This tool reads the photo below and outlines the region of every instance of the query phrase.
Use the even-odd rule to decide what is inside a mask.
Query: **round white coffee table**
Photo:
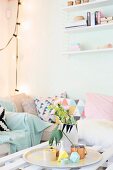
[[[90,148],[86,148],[87,152],[87,154],[84,159],[82,159],[77,163],[71,163],[64,165],[63,165],[57,161],[52,161],[48,162],[43,160],[43,155],[42,157],[43,153],[42,154],[43,150],[44,149],[34,149],[25,153],[23,156],[23,157],[25,161],[38,166],[45,168],[49,168],[55,170],[59,170],[57,169],[63,170],[67,170],[65,169],[70,170],[72,168],[80,168],[82,167],[91,165],[98,162],[102,159],[102,155],[98,152]]]

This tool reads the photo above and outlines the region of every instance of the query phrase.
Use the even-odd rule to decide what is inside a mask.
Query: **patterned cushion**
[[[52,122],[50,123],[55,123],[56,121],[55,114],[54,116],[54,111],[48,109],[48,106],[55,104],[61,103],[59,104],[63,105],[64,108],[69,109],[71,115],[72,114],[77,118],[75,119],[80,119],[78,118],[83,117],[84,106],[84,102],[81,100],[76,100],[64,98],[52,97],[54,98],[48,98],[44,100],[45,99],[36,98],[35,101],[36,106],[38,114],[38,115],[42,120]]]
[[[9,131],[9,130],[5,121],[5,109],[2,107],[0,107],[0,131]]]
[[[40,98],[36,98],[35,101],[36,107],[38,114],[38,115],[42,120],[51,122],[52,124],[53,122],[51,118],[50,112],[48,108],[48,106],[52,105],[54,103],[54,99],[56,98],[50,98],[44,99]]]
[[[52,103],[53,105],[56,98],[57,97],[61,97],[59,98],[66,97],[67,97],[67,93],[65,92],[64,92],[59,95],[51,97],[45,98],[45,99],[41,97],[37,97],[34,99],[36,107],[37,113],[38,111],[38,116],[43,120],[48,122],[48,121],[52,123],[55,123],[55,119],[54,116],[48,108],[48,106],[52,105]]]
[[[77,117],[83,117],[84,111],[84,101],[80,99],[77,100],[64,98],[56,98],[55,103],[53,104],[60,103],[62,105],[64,106],[62,107],[67,107],[69,110],[70,114],[72,114]]]

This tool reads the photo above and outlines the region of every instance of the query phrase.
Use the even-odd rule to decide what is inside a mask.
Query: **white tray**
[[[102,159],[102,155],[98,152],[92,149],[88,148],[86,148],[87,152],[87,154],[84,159],[82,159],[77,163],[71,163],[64,165],[60,165],[62,164],[57,161],[55,161],[47,162],[43,160],[43,152],[42,154],[43,149],[34,149],[25,153],[23,156],[23,157],[25,160],[25,161],[35,165],[37,165],[41,167],[52,168],[79,168],[81,167],[90,165],[98,162]]]

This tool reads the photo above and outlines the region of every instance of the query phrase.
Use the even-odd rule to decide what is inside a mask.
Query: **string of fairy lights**
[[[17,0],[17,9],[16,16],[16,20],[14,28],[14,30],[11,36],[4,46],[5,47],[0,48],[0,51],[2,51],[6,49],[10,44],[15,37],[16,41],[16,68],[15,77],[16,75],[15,80],[16,78],[15,87],[15,91],[18,92],[19,91],[18,88],[18,63],[19,55],[19,51],[18,47],[19,47],[18,35],[19,31],[19,27],[21,24],[19,21],[19,16],[21,1],[19,0]]]

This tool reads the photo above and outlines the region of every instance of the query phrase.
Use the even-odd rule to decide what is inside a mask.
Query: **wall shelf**
[[[64,11],[71,12],[75,11],[86,10],[95,8],[99,7],[97,8],[104,6],[102,7],[107,6],[109,6],[113,4],[113,0],[95,0],[95,1],[87,3],[83,3],[79,5],[68,6],[63,8]]]
[[[63,32],[70,33],[73,32],[71,33],[77,32],[90,31],[96,31],[100,30],[103,31],[101,30],[113,29],[113,23],[109,23],[111,24],[106,24],[91,26],[85,26],[70,28],[65,28],[65,31]]]
[[[73,12],[93,9],[96,8],[97,11],[97,8],[109,6],[113,5],[113,0],[97,0],[87,3],[83,3],[79,5],[68,6],[63,8],[64,11],[69,12]],[[108,23],[106,24],[90,26],[84,26],[78,27],[66,28],[64,30],[65,33],[81,33],[95,31],[100,31],[98,32],[109,30],[111,30],[109,29],[113,30],[113,23]],[[97,53],[95,54],[102,53],[106,53],[106,54],[111,52],[112,54],[113,52],[113,48],[105,48],[107,49],[103,48],[105,49],[93,49],[77,51],[73,51],[69,50],[62,53],[62,54],[67,55],[88,54]],[[64,26],[66,27],[66,25]]]
[[[109,52],[113,52],[113,48],[109,48],[105,49],[97,49],[91,50],[77,51],[68,51],[61,53],[65,55],[69,55],[82,54],[94,53],[98,53],[102,52],[100,53]]]

